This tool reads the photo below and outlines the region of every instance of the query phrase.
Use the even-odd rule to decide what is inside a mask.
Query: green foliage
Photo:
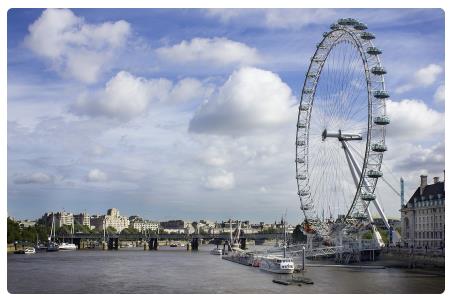
[[[388,230],[380,229],[378,230],[382,238],[384,243],[387,244],[389,243],[389,234]]]
[[[18,222],[16,222],[8,218],[7,221],[7,241],[8,243],[12,243],[15,241],[20,240],[22,239],[21,234],[21,230]]]
[[[367,231],[362,235],[362,239],[366,239],[370,240],[368,239],[373,239],[373,232],[371,231]]]
[[[139,230],[131,227],[127,228],[126,228],[121,231],[121,234],[138,234],[140,233]]]
[[[303,233],[302,228],[303,227],[299,224],[298,226],[297,224],[295,228],[294,228],[292,236],[294,243],[301,243],[306,242],[307,238],[307,236]]]
[[[77,232],[80,233],[78,232],[85,233],[91,233],[91,231],[89,227],[87,225],[75,224],[74,228],[74,232],[77,233]]]
[[[71,226],[69,225],[64,225],[56,229],[56,233],[62,235],[70,235],[71,233]]]
[[[117,233],[117,231],[114,227],[110,226],[108,226],[106,230],[106,231],[108,234],[112,234]]]
[[[37,224],[32,227],[27,227],[21,228],[19,222],[14,221],[9,218],[7,220],[7,243],[14,243],[15,241],[20,242],[25,242],[34,244],[37,238],[40,241],[46,241],[48,237],[50,232],[50,228],[46,226],[41,224]]]

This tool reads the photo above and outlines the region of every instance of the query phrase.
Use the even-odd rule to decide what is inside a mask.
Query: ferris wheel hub
[[[328,137],[336,138],[340,141],[358,140],[362,140],[362,135],[358,133],[353,133],[341,132],[343,131],[339,129],[337,132],[328,132],[327,129],[323,129],[325,130],[322,133],[322,141],[326,141],[324,140]]]

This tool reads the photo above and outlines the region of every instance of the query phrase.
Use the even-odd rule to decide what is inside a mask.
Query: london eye
[[[386,111],[386,101],[389,97],[385,84],[384,76],[387,72],[380,61],[382,50],[374,45],[375,35],[367,30],[367,26],[356,19],[346,18],[339,20],[330,26],[330,31],[325,32],[322,39],[317,45],[306,73],[299,106],[296,137],[296,175],[300,208],[304,218],[303,227],[305,232],[323,236],[328,235],[337,224],[356,226],[363,223],[368,224],[373,222],[373,213],[375,209],[387,225],[387,220],[375,191],[378,179],[383,176],[381,169],[383,154],[387,149],[385,138],[386,127],[390,121]]]

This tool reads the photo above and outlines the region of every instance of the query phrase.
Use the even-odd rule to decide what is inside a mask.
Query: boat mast
[[[232,223],[231,218],[229,222],[230,226],[230,247],[233,243],[232,229],[232,225],[231,221]]]
[[[283,252],[283,257],[286,258],[286,255],[287,241],[286,224],[286,223],[285,219],[282,219],[284,234]]]
[[[72,217],[71,232],[71,244],[73,244],[73,240],[74,230],[74,221]]]

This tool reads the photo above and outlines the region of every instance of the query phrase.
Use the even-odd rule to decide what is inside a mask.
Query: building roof
[[[420,187],[418,187],[407,203],[415,201],[414,200],[414,198],[416,198],[418,202],[423,201],[427,201],[430,200],[430,195],[432,195],[433,199],[437,199],[437,195],[441,193],[441,199],[445,200],[445,183],[443,182],[439,182],[428,185],[426,185],[423,191],[423,192],[421,196],[420,192]],[[424,197],[422,201],[422,197],[423,196]]]

